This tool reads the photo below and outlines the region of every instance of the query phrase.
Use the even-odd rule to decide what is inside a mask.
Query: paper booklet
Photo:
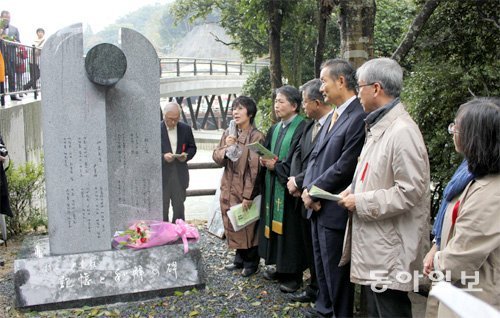
[[[244,211],[241,203],[231,207],[227,214],[235,231],[238,231],[243,228],[259,219],[260,217],[261,195],[255,197],[251,206],[248,210]]]
[[[261,144],[258,142],[254,142],[256,143],[248,144],[247,146],[250,150],[256,152],[257,154],[265,159],[272,159],[276,157],[276,155],[266,148]]]
[[[338,201],[342,199],[343,198],[339,195],[330,193],[313,185],[310,191],[309,190],[309,195],[316,198],[319,198],[332,201]]]

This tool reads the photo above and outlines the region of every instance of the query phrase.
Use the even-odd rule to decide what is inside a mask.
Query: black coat
[[[270,230],[270,237],[266,238],[264,234],[265,230],[265,203],[261,204],[261,220],[259,223],[259,255],[264,259],[266,264],[276,264],[276,270],[280,273],[298,273],[303,271],[307,266],[307,260],[303,253],[305,246],[302,229],[303,223],[299,208],[297,201],[301,198],[295,198],[285,190],[283,226],[283,234],[280,235]],[[289,150],[286,158],[281,161],[277,161],[274,171],[271,171],[271,188],[278,181],[286,188],[286,184],[290,175],[290,170],[294,151],[301,138],[306,122],[302,121],[297,127],[292,138]],[[271,149],[272,136],[275,129],[279,129],[280,122],[268,131],[264,144],[267,149]],[[265,193],[265,177],[262,175],[263,185],[262,193]],[[278,153],[280,147],[275,147],[275,152]],[[264,168],[261,172],[264,173],[268,170]],[[270,193],[274,193],[273,188]]]
[[[297,145],[294,152],[291,168],[290,175],[295,177],[295,182],[299,190],[302,191],[303,187],[303,182],[306,172],[307,165],[309,161],[310,156],[314,148],[319,136],[322,129],[321,128],[313,141],[312,139],[312,131],[316,121],[308,121],[304,128],[300,142]],[[303,204],[302,200],[298,200],[300,210],[303,217],[306,218],[307,212]]]
[[[10,207],[8,185],[5,171],[2,166],[1,168],[0,166],[0,214],[4,214],[8,216],[13,217],[13,213]],[[0,143],[4,145],[5,145],[1,136],[0,137]]]
[[[161,130],[162,172],[162,181],[164,188],[170,177],[171,179],[173,173],[176,173],[181,186],[185,189],[187,189],[189,185],[189,174],[187,162],[193,158],[197,150],[192,130],[190,126],[182,122],[178,122],[177,127],[177,150],[172,151],[165,122],[161,121]],[[184,163],[177,160],[172,161],[174,162],[169,163],[164,160],[163,155],[164,154],[169,152],[175,154],[179,154],[183,152],[187,152],[187,159]]]

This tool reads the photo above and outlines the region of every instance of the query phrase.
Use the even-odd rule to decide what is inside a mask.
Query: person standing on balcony
[[[244,278],[257,273],[260,259],[258,252],[258,237],[257,232],[258,222],[256,221],[239,230],[235,231],[228,217],[227,213],[231,207],[241,203],[244,209],[250,208],[255,197],[260,194],[260,188],[257,179],[259,172],[259,155],[249,150],[246,145],[257,142],[262,142],[265,137],[254,125],[254,120],[258,109],[254,100],[245,96],[240,96],[232,103],[232,113],[236,127],[235,132],[228,129],[224,132],[219,145],[213,152],[213,160],[219,165],[224,167],[221,183],[220,205],[225,232],[229,248],[236,249],[236,253],[233,263],[224,267],[230,271],[242,269],[241,274]]]
[[[0,47],[1,52],[4,58],[5,64],[6,75],[8,76],[8,82],[9,92],[14,92],[16,89],[15,81],[16,71],[15,65],[16,61],[16,55],[17,51],[15,45],[6,43],[4,42]],[[10,12],[5,10],[0,13],[1,24],[3,27],[2,38],[14,42],[20,42],[20,38],[18,29],[14,26],[10,24]],[[10,94],[11,100],[19,101],[22,99],[18,97],[17,98],[16,94]]]
[[[35,49],[34,54],[30,56],[30,68],[31,72],[30,81],[24,85],[23,90],[28,90],[32,88],[35,89],[36,87],[36,83],[40,76],[40,67],[39,69],[41,49],[45,43],[45,32],[43,28],[38,28],[36,31],[37,38],[33,41],[33,45]]]
[[[170,102],[162,108],[164,119],[161,123],[161,140],[162,162],[163,212],[163,220],[169,222],[169,212],[170,202],[172,202],[173,211],[172,224],[178,219],[185,220],[184,203],[186,196],[186,190],[189,185],[189,174],[187,162],[193,158],[196,153],[197,149],[191,127],[184,123],[180,122],[180,106],[175,102]]]

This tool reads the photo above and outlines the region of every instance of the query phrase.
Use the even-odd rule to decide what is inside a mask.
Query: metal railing
[[[3,78],[4,82],[0,84],[0,95],[1,105],[5,106],[5,96],[11,95],[11,98],[16,98],[18,94],[34,93],[34,98],[37,99],[40,92],[40,56],[41,50],[34,46],[30,46],[15,42],[0,39],[0,51],[3,57],[5,74]],[[165,78],[169,77],[192,76],[215,75],[247,75],[268,67],[269,63],[265,62],[244,63],[237,60],[208,59],[204,58],[173,57],[160,57],[161,72],[160,77]]]
[[[218,169],[223,168],[214,162],[194,163],[192,163],[188,162],[188,168],[189,170],[200,169]],[[187,197],[194,196],[204,196],[215,195],[216,191],[216,189],[191,189],[193,190],[188,190],[186,191],[186,195]]]
[[[193,76],[204,75],[247,75],[258,71],[270,65],[266,62],[243,63],[242,61],[234,60],[211,59],[201,58],[177,57],[160,57],[161,73],[161,77],[167,77],[193,75]]]
[[[11,95],[11,99],[19,98],[18,94],[34,93],[34,98],[37,99],[40,91],[40,63],[40,54],[41,50],[31,46],[9,41],[4,39],[0,39],[0,50],[4,63],[0,68],[3,66],[4,70],[3,78],[0,79],[0,93],[1,106],[5,106],[5,95]]]

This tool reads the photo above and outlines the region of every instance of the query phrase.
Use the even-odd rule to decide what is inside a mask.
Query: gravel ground
[[[12,268],[12,264],[22,239],[10,239],[8,248],[0,247],[0,257],[7,261],[0,274],[0,317],[292,317],[302,317],[303,310],[311,304],[290,303],[287,295],[280,292],[278,284],[269,282],[262,278],[263,265],[260,272],[248,278],[243,278],[239,273],[226,271],[223,266],[232,260],[234,253],[227,250],[225,241],[207,233],[204,224],[199,224],[199,228],[201,237],[198,245],[202,251],[207,277],[206,288],[201,290],[191,290],[183,293],[179,292],[172,296],[137,302],[121,303],[104,306],[79,308],[63,310],[39,312],[19,312],[14,307],[14,292]]]

